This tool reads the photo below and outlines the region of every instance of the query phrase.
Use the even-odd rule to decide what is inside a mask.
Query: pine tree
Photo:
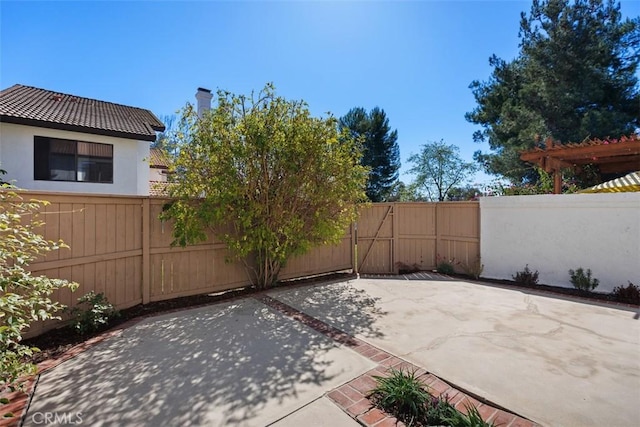
[[[388,119],[383,109],[376,107],[369,112],[359,106],[352,109],[339,120],[339,128],[348,130],[354,138],[359,138],[363,145],[363,156],[361,161],[362,165],[370,168],[369,178],[367,184],[366,193],[370,200],[374,202],[386,201],[391,194],[398,180],[400,164],[400,156],[397,141],[397,130],[391,131]]]
[[[640,125],[640,92],[636,73],[640,59],[640,18],[622,20],[620,6],[612,0],[534,0],[529,14],[522,13],[520,27],[520,54],[511,63],[493,56],[489,63],[495,68],[488,82],[474,81],[470,86],[478,104],[477,108],[466,115],[468,121],[481,125],[483,129],[474,134],[474,140],[488,142],[493,153],[489,154],[477,152],[475,157],[489,173],[502,175],[517,183],[537,180],[537,173],[518,159],[520,151],[542,144],[550,137],[563,143],[580,142],[588,138],[615,138],[633,133]]]

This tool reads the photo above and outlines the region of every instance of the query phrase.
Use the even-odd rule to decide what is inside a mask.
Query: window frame
[[[34,162],[34,167],[33,176],[35,181],[64,182],[73,182],[95,184],[114,184],[114,145],[106,143],[85,141],[47,136],[34,135],[34,152],[33,156]],[[52,141],[59,141],[65,143],[73,143],[73,162],[74,168],[72,172],[74,179],[51,179],[52,163],[52,158],[51,145]],[[87,159],[97,161],[96,163],[106,164],[110,164],[111,168],[111,179],[102,181],[86,179],[79,179],[79,173],[84,171],[79,165],[81,160]],[[109,147],[110,157],[80,154],[78,149],[80,144],[95,145]],[[46,150],[43,144],[46,143]],[[48,175],[48,179],[43,177]],[[90,176],[89,172],[86,176]]]

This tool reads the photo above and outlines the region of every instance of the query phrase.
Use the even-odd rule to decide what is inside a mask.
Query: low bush
[[[587,292],[591,292],[592,291],[599,286],[599,280],[595,278],[592,278],[592,273],[590,269],[587,269],[586,272],[581,267],[576,270],[569,270],[570,280],[574,287],[579,290]]]
[[[437,272],[441,274],[448,274],[446,275],[454,274],[455,272],[453,265],[448,262],[444,261],[437,265]]]
[[[538,275],[539,275],[538,271],[532,272],[529,268],[527,263],[523,271],[516,272],[516,276],[511,276],[516,283],[528,286],[534,285],[538,285]]]
[[[119,312],[114,307],[107,299],[104,293],[95,293],[91,291],[78,299],[78,305],[65,311],[70,313],[73,318],[73,326],[77,332],[81,335],[97,331],[107,326],[110,320],[119,316]]]
[[[450,259],[441,257],[440,254],[437,254],[436,259],[436,271],[441,274],[455,274],[455,265],[460,263],[456,262],[455,258]]]
[[[640,304],[640,290],[637,286],[630,282],[627,287],[619,286],[614,288],[611,294],[612,299],[619,302],[634,304]]]
[[[23,334],[33,322],[59,318],[57,313],[65,307],[51,297],[55,291],[62,288],[74,290],[79,286],[73,282],[31,274],[29,266],[32,262],[51,252],[68,247],[61,241],[46,240],[40,232],[44,224],[39,215],[50,202],[27,198],[23,199],[17,188],[3,182],[0,186],[0,392],[17,390],[23,388],[25,376],[37,372],[37,367],[26,361],[39,349],[23,344]],[[0,417],[13,417],[14,413],[6,412],[5,406],[0,406],[1,410]],[[9,403],[7,398],[1,398],[0,404]]]

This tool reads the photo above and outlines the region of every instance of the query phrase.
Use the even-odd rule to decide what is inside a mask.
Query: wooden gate
[[[477,261],[479,254],[480,223],[479,214],[479,202],[440,202],[436,203],[376,203],[362,210],[356,228],[357,266],[358,272],[374,274],[397,274],[400,269],[406,268],[424,270],[436,269],[439,260],[451,260],[458,271],[462,272],[464,264],[469,265]]]
[[[394,204],[380,203],[375,203],[361,211],[356,227],[356,235],[357,269],[360,272],[379,274],[394,273],[394,225],[395,221]]]

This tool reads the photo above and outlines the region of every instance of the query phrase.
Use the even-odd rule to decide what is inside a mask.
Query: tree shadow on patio
[[[328,324],[352,335],[360,335],[367,338],[378,338],[384,335],[376,325],[376,319],[387,314],[377,304],[379,298],[372,297],[365,291],[354,287],[348,282],[321,284],[291,289],[275,290],[269,293],[272,297]]]
[[[337,345],[330,339],[276,312],[253,299],[244,299],[151,318],[134,326],[42,375],[36,389],[33,401],[25,418],[25,426],[39,424],[35,414],[51,413],[71,417],[80,412],[83,422],[89,425],[152,425],[175,426],[198,425],[265,425],[278,419],[333,388],[370,368],[366,360],[353,352]],[[360,323],[364,329],[366,319]]]

